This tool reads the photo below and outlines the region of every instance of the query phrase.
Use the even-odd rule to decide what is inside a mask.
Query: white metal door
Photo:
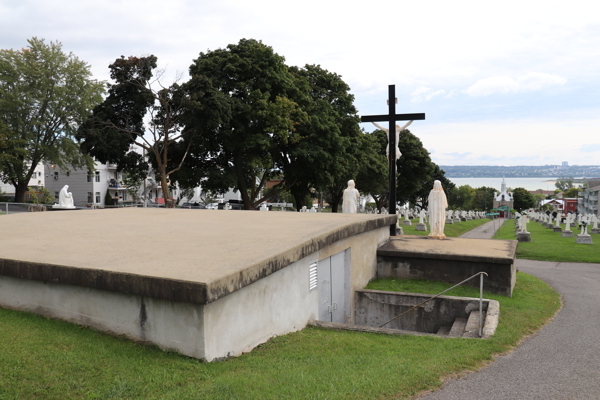
[[[346,323],[345,316],[345,252],[343,251],[331,257],[331,278],[332,322],[342,323]]]
[[[329,257],[318,262],[317,271],[319,298],[319,320],[331,322],[332,321],[331,316],[331,258]]]

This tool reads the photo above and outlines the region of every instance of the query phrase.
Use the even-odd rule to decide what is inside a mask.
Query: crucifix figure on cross
[[[389,163],[389,210],[390,214],[396,214],[396,161],[401,155],[397,145],[400,131],[406,128],[415,120],[425,120],[425,113],[409,114],[396,114],[396,108],[395,85],[388,85],[389,92],[388,100],[389,112],[387,115],[374,115],[361,117],[361,122],[372,122],[379,128],[385,131],[388,135],[388,143],[387,152]],[[396,224],[390,225],[390,235],[395,237],[396,233]],[[377,122],[388,122],[389,129],[385,129],[374,123]],[[398,121],[409,121],[402,129],[395,123]],[[391,156],[389,149],[396,148],[396,157]],[[395,134],[392,135],[391,128],[395,126]]]
[[[411,120],[403,126],[396,125],[395,140],[396,138],[396,159],[399,159],[402,155],[400,151],[398,146],[399,144],[399,133],[405,129],[412,124],[413,121]],[[385,132],[388,136],[388,144],[386,148],[386,154],[389,158],[390,153],[389,150],[389,129],[385,128],[374,122],[371,123],[376,126],[379,129]]]

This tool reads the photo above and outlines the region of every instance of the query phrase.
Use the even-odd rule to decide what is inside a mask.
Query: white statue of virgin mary
[[[428,204],[429,222],[431,231],[428,236],[432,238],[445,239],[444,229],[446,217],[445,211],[448,206],[447,198],[440,181],[435,179],[433,188],[430,192],[428,199]]]

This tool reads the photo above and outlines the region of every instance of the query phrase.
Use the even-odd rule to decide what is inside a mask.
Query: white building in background
[[[44,167],[42,163],[38,163],[27,186],[31,188],[31,189],[36,190],[45,186],[45,182]],[[0,181],[0,193],[8,195],[14,195],[16,191],[14,186],[12,184]]]
[[[55,165],[47,164],[44,165],[44,173],[46,181],[46,187],[58,202],[58,195],[60,191],[65,185],[69,186],[68,191],[72,193],[76,207],[89,207],[94,206],[101,207],[105,207],[105,198],[107,191],[117,204],[122,205],[134,203],[135,201],[128,192],[128,188],[123,183],[123,172],[118,172],[115,164],[103,164],[95,161],[95,171],[89,172],[87,168],[79,169],[63,170]]]

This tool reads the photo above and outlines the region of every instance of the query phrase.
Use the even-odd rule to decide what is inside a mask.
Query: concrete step
[[[465,331],[462,337],[473,338],[479,338],[479,310],[475,311],[472,311],[470,314],[465,327]],[[486,312],[483,310],[483,318],[485,323]]]
[[[467,323],[467,319],[465,318],[456,318],[454,322],[448,335],[450,337],[460,337],[464,334],[466,325]]]
[[[440,327],[437,333],[437,335],[442,336],[448,336],[449,333],[451,329],[451,326],[443,326],[441,327]]]

